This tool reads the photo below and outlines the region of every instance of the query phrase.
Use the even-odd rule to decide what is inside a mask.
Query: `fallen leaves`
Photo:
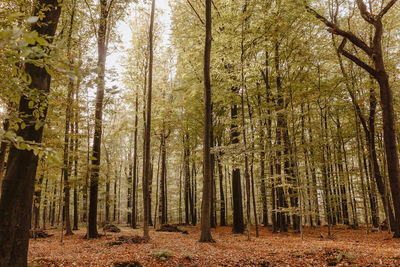
[[[148,242],[130,242],[131,238],[140,240],[142,234],[142,230],[123,227],[121,233],[109,234],[98,239],[88,240],[80,238],[85,234],[83,230],[77,231],[75,235],[63,238],[65,242],[61,245],[56,235],[46,239],[30,240],[29,259],[31,263],[44,266],[138,266],[186,266],[310,266],[347,265],[370,266],[376,265],[395,266],[399,265],[400,244],[397,239],[384,240],[388,237],[388,233],[373,233],[366,235],[364,230],[343,230],[337,233],[334,240],[320,237],[321,232],[326,237],[326,228],[321,228],[316,231],[309,229],[305,229],[305,239],[301,240],[299,234],[292,233],[286,234],[272,234],[269,228],[261,227],[259,238],[252,237],[252,241],[246,241],[246,235],[232,235],[230,227],[220,227],[211,231],[216,243],[199,243],[199,227],[181,227],[190,233],[186,235],[172,232],[158,232],[151,230],[150,234],[151,238]],[[109,242],[123,242],[114,246],[109,246]],[[125,238],[129,242],[124,242]]]

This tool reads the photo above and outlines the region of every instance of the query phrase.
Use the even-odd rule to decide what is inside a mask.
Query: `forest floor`
[[[256,238],[253,228],[251,241],[247,241],[247,235],[231,234],[231,227],[219,227],[211,231],[216,243],[198,243],[200,232],[199,227],[179,227],[186,230],[189,234],[150,231],[151,240],[147,243],[137,244],[127,244],[108,246],[110,242],[115,241],[120,236],[142,235],[141,229],[131,229],[123,226],[121,233],[109,233],[98,239],[91,240],[83,239],[86,230],[76,231],[74,235],[65,237],[61,245],[59,239],[59,233],[54,230],[48,231],[55,236],[43,239],[31,239],[29,249],[29,258],[30,266],[172,266],[316,266],[400,266],[400,240],[390,238],[387,232],[365,234],[365,230],[348,230],[343,226],[333,227],[333,238],[327,238],[327,227],[322,227],[317,229],[305,228],[303,241],[298,233],[272,234],[270,227],[260,227],[260,237]]]

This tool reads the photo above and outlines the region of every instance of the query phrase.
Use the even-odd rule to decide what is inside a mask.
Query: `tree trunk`
[[[152,93],[153,71],[153,32],[154,22],[155,4],[155,0],[152,0],[151,12],[149,32],[149,62],[148,83],[146,113],[146,126],[144,140],[144,144],[145,148],[144,153],[144,167],[143,180],[142,184],[143,188],[143,234],[145,238],[149,238],[149,219],[151,215],[149,213],[149,186],[151,166],[150,148],[151,146],[151,115]]]
[[[32,150],[20,150],[13,146],[10,150],[7,163],[7,168],[3,183],[0,204],[0,245],[0,266],[27,266],[27,254],[29,238],[29,231],[31,219],[31,212],[35,179],[38,162],[38,156],[35,155]],[[31,30],[36,32],[45,38],[52,38],[55,34],[61,11],[58,1],[54,0],[39,0],[35,6],[33,12],[35,16],[40,12],[44,15],[43,19],[38,23],[32,24]],[[26,141],[31,141],[37,143],[42,143],[43,127],[36,129],[35,125],[36,119],[33,114],[37,107],[31,108],[29,104],[30,100],[24,93],[19,102],[19,106],[18,110],[21,118],[27,126],[18,130],[17,135],[22,137]],[[28,90],[36,90],[45,100],[50,90],[50,84],[51,78],[47,71],[43,68],[32,64],[26,64],[25,71],[30,76],[32,80]],[[40,115],[40,120],[45,121],[47,112],[47,105],[42,105],[48,101],[35,103],[45,110]],[[50,7],[44,11],[41,9],[43,5]]]
[[[223,181],[223,168],[221,162],[221,152],[217,158],[218,172],[219,176],[219,180],[220,198],[220,226],[226,226],[226,220],[225,203],[225,199]]]
[[[34,201],[33,205],[34,215],[34,229],[38,229],[39,228],[40,214],[40,205],[41,201],[42,189],[41,189],[44,176],[44,170],[42,170],[42,172],[39,178],[35,187],[34,194]]]
[[[232,173],[232,186],[233,208],[233,222],[232,233],[238,233],[242,234],[244,231],[243,206],[242,208],[242,198],[241,181],[240,170],[238,166],[234,166]],[[239,144],[239,137],[240,133],[238,131],[238,127],[236,123],[237,118],[238,114],[238,108],[236,104],[232,104],[231,109],[231,145],[235,145]],[[234,93],[238,90],[236,88],[232,88],[232,92]]]
[[[190,192],[190,154],[189,141],[189,137],[186,133],[183,138],[184,138],[184,178],[185,176],[184,183],[184,194],[185,214],[185,224],[187,225],[189,224],[190,212],[189,206],[190,196],[189,198]]]
[[[108,7],[108,0],[100,0],[100,18],[97,38],[98,46],[98,61],[97,65],[99,70],[96,97],[95,124],[94,129],[91,171],[90,184],[90,195],[89,212],[88,238],[98,238],[97,225],[97,217],[98,195],[99,177],[101,157],[102,126],[103,114],[103,105],[105,86],[105,68],[107,52],[106,40],[107,36],[108,16],[111,7]]]
[[[211,126],[212,122],[211,115],[211,92],[210,69],[211,46],[212,42],[212,25],[211,4],[212,0],[205,0],[205,11],[206,23],[205,27],[206,33],[205,38],[204,61],[204,118],[203,141],[203,188],[201,214],[201,229],[200,242],[214,242],[210,230],[212,186],[212,168],[210,148],[211,146]]]
[[[135,121],[134,128],[135,126],[134,135],[134,146],[133,171],[132,192],[132,208],[131,215],[132,213],[131,224],[131,228],[137,228],[136,213],[136,184],[138,179],[137,174],[137,161],[138,155],[137,156],[138,138],[138,113],[139,109],[138,98],[138,92],[136,92],[135,105]]]

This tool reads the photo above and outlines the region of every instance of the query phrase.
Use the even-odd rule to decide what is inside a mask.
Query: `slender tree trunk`
[[[98,78],[96,98],[95,123],[94,129],[91,171],[90,184],[89,222],[87,238],[98,238],[97,223],[98,190],[99,182],[99,172],[100,172],[102,131],[103,109],[103,105],[105,86],[105,68],[107,52],[107,47],[106,45],[108,22],[110,8],[107,0],[100,0],[100,17],[97,37],[98,47],[98,61],[97,65],[99,69]]]
[[[154,22],[155,4],[155,0],[152,0],[151,12],[149,32],[149,64],[148,83],[146,113],[146,118],[145,141],[144,139],[145,147],[144,155],[145,157],[145,161],[142,186],[143,188],[143,227],[143,234],[145,238],[150,238],[149,233],[149,219],[151,215],[149,213],[149,186],[151,166],[150,148],[151,146],[151,116],[152,94],[153,70],[153,32]]]
[[[137,172],[138,166],[137,168],[138,157],[137,153],[138,141],[138,119],[139,105],[139,101],[138,103],[139,97],[138,92],[136,92],[135,103],[135,113],[134,134],[134,149],[133,154],[134,152],[133,163],[133,171],[132,192],[132,205],[131,216],[132,214],[131,223],[131,228],[136,229],[137,227],[137,223],[136,219],[137,215],[136,210],[137,209],[136,204],[136,197],[137,199],[136,193],[137,189],[136,186],[138,178],[137,176]]]
[[[160,167],[161,155],[162,145],[160,140],[160,149],[158,155],[157,171],[156,186],[156,202],[154,216],[154,228],[156,228],[157,222],[157,213],[159,209],[159,184],[160,176],[159,178],[160,171]],[[180,200],[181,198],[181,187],[180,189]]]
[[[217,158],[218,172],[219,176],[219,180],[220,198],[220,226],[224,226],[228,225],[226,223],[225,200],[224,190],[223,181],[223,168],[221,162],[221,152]]]
[[[44,168],[39,178],[35,187],[34,194],[34,201],[33,205],[34,217],[34,229],[38,229],[39,228],[40,214],[40,207],[42,191],[41,186],[42,188],[42,184],[44,177]],[[42,163],[44,166],[43,162]]]
[[[185,224],[187,225],[189,224],[190,212],[189,206],[190,196],[189,198],[190,192],[190,154],[189,141],[189,137],[186,133],[183,138],[184,144],[184,194],[185,214]]]
[[[45,230],[46,230],[47,211],[48,205],[48,198],[47,194],[48,184],[48,178],[46,180],[44,194],[45,192],[45,195],[43,203],[43,207],[42,222],[42,229]],[[47,172],[47,177],[48,177],[48,173]]]
[[[203,141],[203,188],[201,214],[201,229],[200,242],[214,242],[214,241],[211,235],[210,226],[211,215],[212,171],[211,155],[210,150],[212,140],[211,139],[211,126],[212,122],[211,115],[211,92],[210,69],[211,46],[212,42],[212,29],[211,0],[205,0],[205,12],[206,22],[205,29],[206,33],[205,38],[204,61],[204,118]]]
[[[160,204],[159,208],[160,224],[166,224],[167,222],[167,215],[166,194],[166,143],[164,129],[163,130],[161,137],[161,169],[160,190]]]

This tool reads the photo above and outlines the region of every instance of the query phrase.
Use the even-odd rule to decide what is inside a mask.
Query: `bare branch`
[[[191,8],[194,12],[202,24],[204,25],[204,22],[194,7],[189,0],[187,0],[187,1]]]
[[[221,17],[220,13],[217,7],[214,2],[215,1],[211,1],[213,6],[217,13],[219,17]]]
[[[107,9],[107,18],[109,15],[110,11],[111,11],[114,0],[110,0],[110,2]]]
[[[336,24],[330,21],[316,11],[310,7],[306,5],[305,7],[308,12],[312,14],[318,19],[320,20],[329,28],[328,31],[333,34],[342,36],[349,40],[356,46],[363,50],[367,55],[372,56],[373,54],[373,49],[369,47],[366,43],[354,34],[351,32],[343,30]]]
[[[390,9],[397,1],[398,0],[391,0],[380,12],[378,15],[379,18],[382,18]]]
[[[344,56],[349,59],[357,65],[365,70],[369,73],[374,77],[376,77],[377,74],[374,68],[373,68],[366,63],[364,62],[356,56],[345,50],[344,48],[347,42],[347,40],[345,37],[337,50]]]
[[[88,8],[90,17],[90,22],[91,20],[92,26],[97,40],[97,28],[93,18],[92,11],[92,10],[88,2],[86,1],[88,0],[85,0],[85,2]]]

